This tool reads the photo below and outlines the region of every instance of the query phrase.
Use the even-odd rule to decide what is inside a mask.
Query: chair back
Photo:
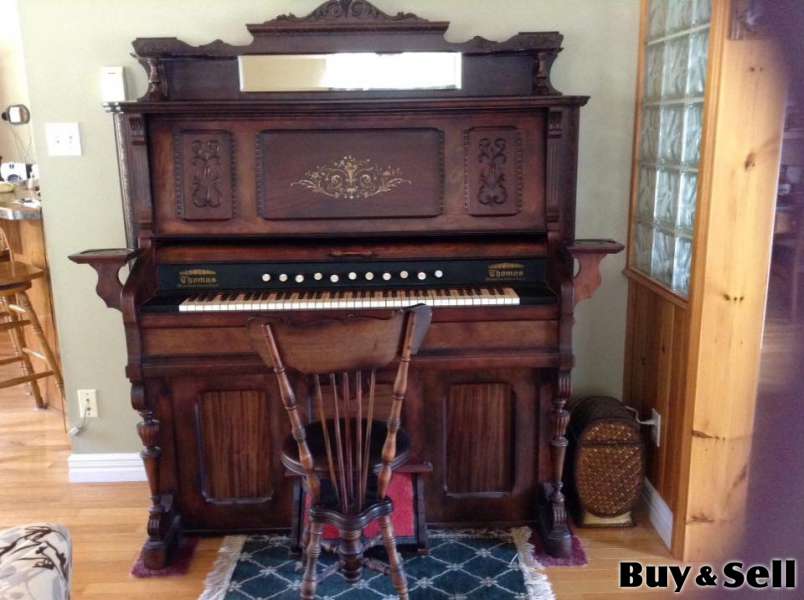
[[[392,465],[397,454],[397,435],[400,427],[401,411],[406,394],[410,360],[421,345],[431,321],[431,307],[419,305],[384,317],[352,315],[309,322],[278,318],[255,318],[248,323],[249,334],[256,350],[276,375],[282,401],[290,419],[292,434],[298,446],[299,460],[305,471],[309,493],[315,505],[321,498],[321,486],[287,370],[295,371],[309,377],[312,383],[313,409],[320,423],[330,480],[341,513],[356,514],[365,508],[371,463],[373,426],[375,415],[376,372],[399,359],[381,454],[382,465],[377,476],[377,497],[384,500],[392,474]],[[324,393],[321,379],[328,390]]]

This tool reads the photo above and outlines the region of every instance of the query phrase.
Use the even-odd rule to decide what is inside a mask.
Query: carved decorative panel
[[[513,394],[510,385],[505,383],[452,384],[446,399],[445,415],[446,463],[446,491],[449,496],[481,496],[509,494],[512,490],[514,479],[514,448],[516,443],[513,423],[515,415]]]
[[[522,204],[522,144],[521,133],[517,128],[474,128],[465,132],[464,139],[465,183],[466,209],[470,214],[478,216],[497,216],[514,215],[520,212]]]
[[[176,134],[174,140],[175,158],[177,217],[186,220],[229,220],[236,214],[235,188],[235,156],[232,135],[226,131],[210,131],[206,130],[188,131],[184,130]]]
[[[263,131],[259,136],[257,150],[257,195],[259,214],[266,219],[307,219],[433,217],[442,213],[444,189],[443,133],[436,129],[367,129],[361,130],[305,131]]]
[[[269,402],[264,392],[248,390],[210,391],[202,394],[196,408],[196,415],[200,450],[199,454],[202,492],[206,500],[215,503],[249,500],[253,502],[263,502],[271,498],[274,492],[270,476],[275,458],[271,445],[272,434],[270,429]]]

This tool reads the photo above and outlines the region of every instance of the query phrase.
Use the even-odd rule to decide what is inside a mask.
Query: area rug
[[[411,600],[504,600],[554,600],[554,595],[543,566],[536,557],[530,540],[532,532],[527,526],[509,530],[430,530],[431,553],[426,557],[402,551]],[[207,578],[205,590],[198,600],[294,600],[298,598],[301,579],[301,562],[289,557],[290,539],[286,536],[251,535],[226,537],[215,566]],[[389,578],[381,574],[366,570],[361,581],[354,585],[348,584],[339,572],[319,584],[316,597],[325,600],[388,600],[397,598]],[[337,560],[329,553],[322,553],[321,569]],[[379,549],[381,559],[385,559],[384,553]]]
[[[150,569],[146,567],[141,552],[131,569],[130,574],[135,577],[140,578],[163,577],[167,576],[182,575],[186,574],[189,570],[199,539],[193,536],[182,536],[175,550],[170,564],[166,567],[162,569]]]

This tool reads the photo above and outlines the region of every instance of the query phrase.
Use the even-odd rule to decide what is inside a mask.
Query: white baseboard
[[[74,453],[69,456],[68,461],[69,480],[73,483],[99,483],[122,482],[135,482],[146,481],[146,473],[139,453],[129,453],[81,454]]]
[[[648,508],[650,522],[668,549],[670,549],[672,544],[673,521],[674,517],[672,512],[667,504],[647,478],[645,478],[642,496]]]

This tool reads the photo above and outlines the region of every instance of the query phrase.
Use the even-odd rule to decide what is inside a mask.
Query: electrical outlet
[[[78,123],[45,123],[48,154],[51,156],[81,156],[82,152],[79,127]]]
[[[79,415],[83,418],[98,418],[97,390],[93,389],[79,389],[77,392],[79,407]]]
[[[661,443],[661,415],[654,408],[651,412],[651,420],[653,421],[653,425],[651,428],[651,437],[654,442],[656,447],[660,447]]]

